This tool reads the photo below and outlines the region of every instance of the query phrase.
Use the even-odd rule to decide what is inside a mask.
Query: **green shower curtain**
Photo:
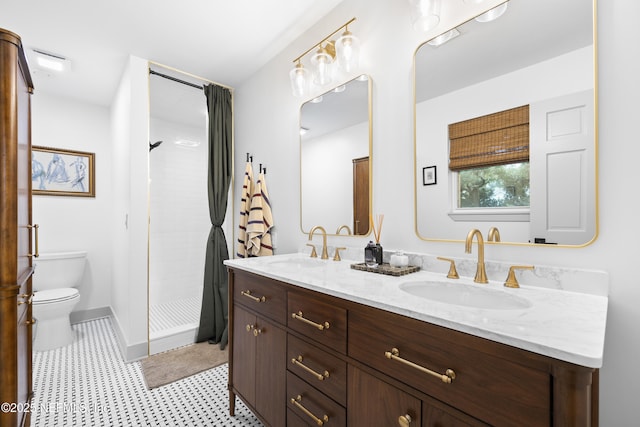
[[[228,277],[223,261],[229,258],[226,239],[222,227],[225,217],[229,189],[232,176],[232,106],[231,93],[228,89],[212,84],[204,86],[209,116],[208,137],[208,194],[210,217],[212,225],[207,242],[204,276],[204,286],[200,322],[196,342],[208,341],[213,344],[219,343],[222,350],[226,347],[228,340]]]

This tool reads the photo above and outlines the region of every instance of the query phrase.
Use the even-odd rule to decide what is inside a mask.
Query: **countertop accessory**
[[[397,253],[391,255],[390,260],[390,265],[394,267],[403,267],[408,265],[408,256],[401,252],[395,252]]]
[[[394,267],[389,264],[380,264],[375,267],[370,267],[363,263],[357,263],[355,264],[351,264],[351,268],[357,270],[370,272],[393,276],[401,276],[419,271],[421,267],[415,266]]]
[[[446,261],[450,262],[450,267],[449,271],[447,275],[447,278],[455,279],[459,279],[459,277],[455,264],[455,260],[449,258],[441,257],[437,257],[438,260]]]
[[[505,287],[514,288],[520,288],[519,284],[515,275],[515,270],[517,269],[521,269],[532,270],[536,267],[532,266],[520,265],[514,265],[509,268],[508,276],[504,284]]]

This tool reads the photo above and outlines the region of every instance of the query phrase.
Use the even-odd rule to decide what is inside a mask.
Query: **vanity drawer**
[[[241,271],[234,270],[233,274],[234,278],[233,295],[234,302],[241,304],[257,313],[261,314],[274,320],[282,324],[286,324],[286,292],[284,287],[276,281],[268,278]]]
[[[329,426],[346,426],[346,412],[345,408],[323,394],[290,372],[287,372],[287,410],[288,414],[293,413],[297,416],[296,423],[292,422],[292,425],[299,424],[299,420],[304,420],[309,426],[322,425],[316,420],[322,420],[323,423]]]
[[[346,353],[347,344],[346,342],[347,310],[339,306],[321,300],[318,296],[314,297],[297,292],[288,292],[288,299],[287,326],[292,329],[302,334],[311,338],[319,343],[342,353]]]
[[[523,420],[527,420],[527,426],[548,426],[550,422],[551,404],[551,378],[549,373],[527,367],[497,356],[495,352],[483,350],[501,345],[496,343],[399,315],[374,309],[354,310],[349,311],[349,356],[358,360],[441,401],[494,425],[520,425]],[[449,383],[424,371],[421,367],[442,375],[449,369],[455,371],[455,378]]]
[[[319,348],[289,334],[288,336],[287,365],[288,369],[317,389],[321,391],[342,405],[346,405],[346,374],[347,366],[346,362],[335,357],[327,353]]]

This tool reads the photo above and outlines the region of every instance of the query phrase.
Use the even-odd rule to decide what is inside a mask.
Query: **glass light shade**
[[[304,68],[302,64],[298,63],[295,68],[292,69],[289,74],[292,88],[293,95],[297,97],[303,97],[308,93],[309,89],[309,71]]]
[[[441,0],[409,0],[411,7],[412,24],[415,30],[429,31],[434,28],[439,24],[440,20]]]
[[[320,47],[316,53],[311,58],[311,62],[314,67],[314,83],[321,86],[330,83],[333,78],[333,65],[334,59],[324,47]]]
[[[359,39],[350,32],[347,29],[336,42],[336,55],[338,64],[341,69],[348,73],[354,71],[359,66],[359,50],[360,44]]]
[[[447,42],[460,35],[460,32],[455,28],[440,35],[427,42],[430,45],[436,47],[441,45]]]
[[[490,22],[496,19],[503,15],[506,11],[508,6],[508,1],[496,7],[491,9],[475,18],[476,21],[483,23]]]

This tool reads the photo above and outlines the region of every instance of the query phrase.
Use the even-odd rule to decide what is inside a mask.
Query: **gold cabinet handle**
[[[408,414],[407,414],[400,416],[398,419],[398,423],[400,427],[410,427],[412,420],[411,416]]]
[[[330,326],[329,322],[324,322],[324,324],[320,324],[307,319],[303,317],[303,315],[302,311],[297,312],[299,313],[292,313],[292,318],[299,320],[316,328],[321,331],[325,329],[328,329]]]
[[[302,363],[303,361],[303,357],[304,356],[300,355],[296,358],[292,358],[291,360],[293,364],[298,366],[300,367],[317,378],[317,379],[321,381],[330,376],[329,372],[325,370],[323,374],[321,374],[308,367]]]
[[[39,231],[39,226],[38,224],[30,225],[31,224],[27,225],[27,228],[35,230],[35,253],[31,254],[31,253],[27,254],[28,257],[32,257],[36,258],[39,257],[39,234],[38,229]]]
[[[446,370],[445,374],[441,374],[416,364],[408,360],[401,358],[399,350],[397,348],[393,348],[389,353],[389,351],[385,352],[385,357],[391,360],[395,360],[412,367],[420,371],[441,379],[444,383],[451,384],[456,377],[455,372],[451,369]]]
[[[250,290],[245,290],[247,291],[241,291],[241,295],[245,296],[251,299],[256,302],[264,302],[266,301],[266,297],[264,296],[260,297],[256,297],[252,295]]]
[[[246,330],[247,332],[251,332],[254,329],[255,325],[247,324],[246,326]]]
[[[302,411],[309,417],[314,420],[314,421],[319,427],[330,420],[326,414],[322,418],[322,419],[317,417],[307,409],[300,403],[302,399],[301,395],[297,395],[296,398],[290,398],[291,403],[297,407]]]
[[[29,294],[19,294],[18,297],[23,299],[22,301],[18,301],[18,305],[26,304],[30,305],[31,303],[32,305],[33,293]]]
[[[27,325],[32,325],[36,323],[37,321],[38,320],[34,318],[30,320],[26,320],[25,323]]]
[[[253,330],[253,334],[255,337],[259,337],[257,336],[259,335],[263,332],[262,329],[258,328],[254,328]]]

